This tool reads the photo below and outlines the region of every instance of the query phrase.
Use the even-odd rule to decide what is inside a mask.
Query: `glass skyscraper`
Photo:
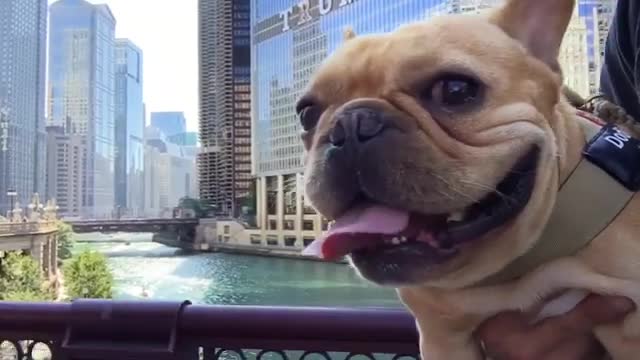
[[[114,205],[114,179],[115,133],[114,128],[115,102],[115,19],[107,5],[93,5],[83,0],[60,0],[50,6],[50,37],[48,125],[62,127],[66,134],[83,137],[82,145],[75,149],[82,158],[82,167],[79,175],[80,181],[77,188],[80,195],[69,203],[70,208],[79,209],[79,216],[90,217],[107,217],[113,215]],[[62,179],[61,186],[76,179]]]
[[[143,53],[134,43],[127,39],[116,39],[116,62],[115,139],[116,143],[115,166],[115,202],[117,215],[141,215],[144,210],[144,135],[145,123],[143,103]]]
[[[5,216],[13,201],[19,201],[24,205],[28,202],[34,192],[45,194],[45,163],[44,159],[46,143],[44,123],[46,40],[47,0],[0,0],[0,215]],[[18,197],[8,196],[8,192],[16,192]]]
[[[162,131],[165,136],[171,136],[182,133],[186,132],[186,120],[183,112],[151,112],[151,126],[156,128]]]
[[[254,134],[253,152],[254,160],[254,172],[259,175],[276,175],[300,171],[303,147],[298,135],[300,130],[294,108],[296,99],[300,96],[310,76],[322,61],[343,42],[343,31],[346,26],[351,26],[357,34],[390,31],[402,24],[427,18],[432,12],[441,11],[445,0],[307,0],[303,1],[281,0],[251,0],[252,19],[252,114]]]

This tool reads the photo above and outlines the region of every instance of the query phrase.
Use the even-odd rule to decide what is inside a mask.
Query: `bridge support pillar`
[[[44,251],[44,245],[39,236],[34,236],[31,242],[30,253],[32,257],[40,266],[43,271],[44,269],[44,259],[43,255]]]
[[[56,275],[57,271],[57,239],[56,235],[47,235],[43,242],[42,264],[42,268],[46,277],[49,278]]]
[[[50,236],[50,251],[51,275],[52,275],[56,276],[58,272],[58,239],[57,234],[55,234]]]
[[[49,241],[48,236],[47,237],[43,244],[42,251],[42,269],[45,275],[46,280],[50,277],[51,266],[50,259],[51,261],[50,252],[50,245]]]

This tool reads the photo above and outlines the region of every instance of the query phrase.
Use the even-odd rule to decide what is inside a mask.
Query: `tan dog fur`
[[[482,321],[500,312],[511,309],[530,311],[538,307],[543,299],[566,289],[585,289],[594,293],[625,295],[640,305],[640,199],[636,196],[622,214],[584,250],[572,257],[555,260],[514,282],[491,287],[468,287],[499,270],[516,257],[526,252],[537,241],[553,208],[558,187],[579,161],[585,141],[573,109],[562,95],[560,75],[556,59],[574,4],[572,0],[513,0],[488,16],[459,15],[438,17],[429,21],[404,26],[392,33],[362,36],[347,33],[345,44],[326,60],[310,83],[308,93],[325,107],[317,126],[303,135],[306,149],[306,191],[314,205],[325,217],[332,219],[344,212],[350,201],[351,192],[332,185],[324,168],[322,150],[334,121],[333,115],[343,107],[354,102],[369,102],[396,114],[396,127],[408,134],[407,142],[380,156],[380,162],[388,165],[384,187],[371,190],[382,203],[424,213],[449,211],[462,208],[479,199],[499,181],[531,144],[537,144],[542,149],[534,193],[526,208],[510,226],[490,233],[447,264],[423,273],[423,283],[398,287],[399,296],[416,318],[421,337],[421,351],[424,360],[469,360],[482,358],[480,348],[472,341],[472,333]],[[414,89],[439,72],[452,69],[469,72],[489,86],[482,108],[463,114],[445,114],[426,110],[416,99]],[[640,352],[640,343],[629,339],[640,336],[640,315],[634,313],[622,324],[597,329],[597,335],[615,360],[635,360]],[[404,168],[401,159],[408,158],[415,164]]]

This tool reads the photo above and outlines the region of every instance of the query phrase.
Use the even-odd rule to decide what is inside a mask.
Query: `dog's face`
[[[349,39],[319,69],[297,107],[304,132],[302,136],[306,150],[305,190],[314,207],[328,219],[336,220],[326,238],[317,241],[310,247],[327,259],[347,255],[363,277],[382,285],[405,286],[426,284],[453,287],[463,286],[487,276],[530,248],[541,232],[553,206],[558,183],[558,144],[554,130],[561,102],[561,78],[556,61],[557,53],[573,7],[573,0],[514,0],[489,16],[460,15],[440,17],[428,22],[407,25],[390,34],[359,36]]]

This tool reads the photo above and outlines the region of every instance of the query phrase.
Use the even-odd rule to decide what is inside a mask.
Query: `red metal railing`
[[[358,358],[398,360],[402,358],[418,359],[418,339],[414,321],[404,310],[382,309],[289,308],[281,307],[207,306],[164,302],[121,302],[90,300],[81,300],[70,303],[0,303],[0,354],[0,359],[21,359],[88,360],[93,359],[134,360],[190,359],[287,360],[354,360]]]

